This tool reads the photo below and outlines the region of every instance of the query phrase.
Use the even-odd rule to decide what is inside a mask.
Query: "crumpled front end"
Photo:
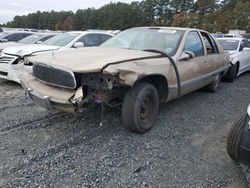
[[[0,57],[0,78],[1,78],[19,83],[20,83],[20,81],[19,77],[23,74],[28,73],[32,73],[32,65],[28,64],[26,64],[27,59],[24,57],[20,57],[3,53]]]
[[[68,70],[59,69],[42,64],[35,64],[33,68],[33,75],[29,74],[26,74],[20,77],[21,82],[22,86],[26,89],[26,94],[37,104],[47,109],[56,109],[73,113],[81,113],[88,109],[104,103],[110,106],[115,107],[121,104],[124,95],[128,86],[121,84],[115,80],[113,76],[105,75],[101,73],[90,73],[86,74],[74,73]]]

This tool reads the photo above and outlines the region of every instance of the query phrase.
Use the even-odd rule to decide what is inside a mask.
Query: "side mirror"
[[[244,47],[243,50],[243,52],[250,52],[250,48],[248,47]]]
[[[40,41],[37,41],[36,44],[42,44],[44,42]]]
[[[73,47],[76,48],[80,48],[84,47],[84,43],[82,42],[78,42],[74,43]]]
[[[184,53],[183,51],[179,59],[180,61],[185,60],[191,59],[195,57],[195,54],[192,52],[188,51],[184,51]]]

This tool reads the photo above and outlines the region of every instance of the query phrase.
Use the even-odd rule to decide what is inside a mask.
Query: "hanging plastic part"
[[[25,88],[25,99],[27,100],[29,97],[29,92],[33,91],[32,90],[31,88],[27,88],[26,90]]]
[[[101,111],[100,124],[98,125],[102,126],[103,124],[103,117],[104,109],[104,105],[105,104],[101,103]]]
[[[173,65],[176,75],[176,77],[178,89],[178,98],[182,97],[181,96],[181,84],[179,71],[177,66],[172,57],[168,54],[160,50],[156,49],[146,49],[142,51],[152,52],[159,53],[166,57],[171,61],[169,62]]]

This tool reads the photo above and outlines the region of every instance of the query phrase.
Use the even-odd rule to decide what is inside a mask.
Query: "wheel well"
[[[239,70],[240,62],[238,62],[240,61],[236,62],[237,66],[237,70],[236,75],[237,75]]]
[[[168,84],[167,80],[164,76],[160,75],[148,75],[150,76],[145,76],[139,79],[136,83],[139,83],[144,82],[152,84],[157,90],[159,94],[160,100],[160,102],[164,102],[167,98],[168,94]]]

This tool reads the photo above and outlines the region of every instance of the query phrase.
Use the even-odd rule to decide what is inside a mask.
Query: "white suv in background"
[[[25,64],[25,57],[29,56],[33,56],[37,54],[50,51],[61,50],[65,49],[98,46],[113,36],[113,35],[103,31],[73,31],[71,32],[59,34],[45,41],[41,44],[36,44],[24,45],[13,47],[5,48],[2,52],[0,59],[0,78],[2,78],[20,83],[19,76],[21,74],[24,72],[31,72],[31,64]]]

